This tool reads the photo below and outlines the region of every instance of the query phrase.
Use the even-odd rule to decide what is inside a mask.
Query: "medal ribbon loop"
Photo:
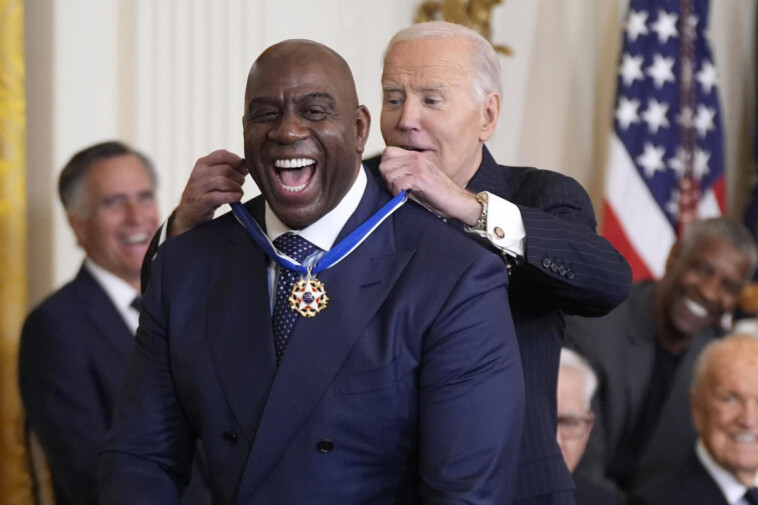
[[[335,265],[345,258],[356,248],[388,217],[404,204],[408,198],[407,194],[404,190],[388,202],[378,211],[341,241],[324,254],[315,266],[307,267],[278,251],[256,221],[252,217],[244,206],[239,201],[230,204],[236,218],[265,253],[281,266],[304,275],[313,276]]]

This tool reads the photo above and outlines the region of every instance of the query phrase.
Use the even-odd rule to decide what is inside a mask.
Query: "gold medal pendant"
[[[307,278],[298,280],[294,284],[289,299],[290,307],[304,317],[313,317],[325,308],[329,299],[326,294],[324,284],[315,278],[311,278],[309,267]]]

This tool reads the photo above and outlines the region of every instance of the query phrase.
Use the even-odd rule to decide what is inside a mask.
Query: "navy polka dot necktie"
[[[745,500],[751,505],[758,505],[758,488],[756,487],[750,487],[746,492],[744,496]]]
[[[288,299],[291,293],[293,283],[300,278],[300,274],[280,266],[277,286],[276,299],[272,316],[275,350],[278,364],[281,360],[287,345],[289,336],[299,315],[296,311],[291,309]],[[300,263],[319,248],[305,239],[293,233],[287,233],[274,240],[274,245],[277,250]]]

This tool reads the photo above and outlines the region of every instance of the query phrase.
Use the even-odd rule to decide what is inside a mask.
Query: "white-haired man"
[[[523,363],[527,395],[526,418],[514,503],[556,505],[573,503],[573,482],[556,441],[556,389],[559,353],[564,329],[563,313],[591,316],[605,314],[625,299],[632,280],[628,264],[609,243],[595,232],[596,223],[589,196],[576,181],[560,174],[533,168],[498,165],[484,144],[495,131],[501,108],[501,77],[496,53],[484,38],[468,28],[444,22],[418,24],[398,32],[389,43],[384,60],[381,130],[387,147],[381,156],[364,162],[370,169],[380,172],[392,193],[408,190],[417,201],[507,261],[511,274],[511,306]],[[216,206],[239,199],[239,173],[245,171],[243,160],[225,151],[216,151],[196,163],[180,204],[169,223],[168,236],[176,235],[210,218]]]
[[[594,414],[591,408],[591,402],[598,385],[597,376],[585,359],[572,350],[565,347],[561,349],[557,391],[557,403],[558,421],[557,440],[569,470],[573,473],[585,451],[594,420]],[[611,487],[575,476],[576,489],[575,496],[577,505],[616,505],[624,503],[623,497],[619,491]]]
[[[755,335],[734,335],[708,344],[698,358],[694,370],[691,392],[691,409],[693,420],[699,434],[695,449],[683,467],[675,474],[662,477],[641,492],[636,505],[756,505],[758,501],[758,340]]]

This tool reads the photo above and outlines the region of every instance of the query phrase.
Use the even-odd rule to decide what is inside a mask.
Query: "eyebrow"
[[[312,92],[314,93],[309,93],[299,98],[297,103],[301,103],[308,100],[314,100],[323,99],[329,102],[330,107],[336,107],[336,101],[331,94],[324,92]],[[247,109],[248,112],[255,106],[279,106],[280,101],[277,99],[266,97],[257,97],[250,100]]]
[[[336,100],[329,93],[323,92],[316,92],[310,93],[305,95],[298,100],[298,104],[308,100],[314,100],[323,99],[327,101],[331,107],[336,107]]]
[[[431,85],[425,86],[421,88],[414,86],[410,86],[411,90],[415,92],[437,92],[446,93],[446,87],[441,84],[435,84]],[[384,92],[388,92],[403,91],[403,88],[399,86],[388,85],[384,85],[382,88]]]
[[[247,114],[256,106],[266,106],[264,105],[273,106],[278,106],[278,101],[274,99],[270,98],[262,97],[258,97],[260,98],[255,98],[251,99],[246,108],[245,114]]]

